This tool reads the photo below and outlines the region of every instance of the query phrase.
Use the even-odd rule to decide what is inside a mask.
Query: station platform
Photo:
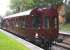
[[[6,35],[11,38],[24,45],[30,49],[27,50],[45,50],[33,44],[22,39],[12,34],[1,29],[0,28],[0,32],[2,32]],[[15,47],[16,47],[16,46],[15,45]]]

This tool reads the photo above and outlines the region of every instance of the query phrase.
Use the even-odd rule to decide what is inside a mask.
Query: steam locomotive
[[[59,21],[58,17],[58,13],[56,8],[52,7],[48,8],[37,8],[33,9],[23,12],[8,16],[5,16],[3,22],[3,28],[1,28],[16,35],[32,43],[45,49],[46,50],[50,47],[51,47],[52,43],[52,42],[56,40],[59,34],[59,24],[58,19]]]

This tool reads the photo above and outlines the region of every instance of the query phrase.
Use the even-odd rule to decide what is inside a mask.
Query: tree
[[[15,11],[15,13],[27,10],[27,9],[31,9],[37,7],[47,7],[49,3],[50,4],[53,4],[60,3],[64,0],[11,0],[11,3],[10,8]]]
[[[70,23],[70,0],[65,0],[64,4],[65,8],[65,12],[66,22],[69,23]]]
[[[33,0],[11,0],[11,3],[10,8],[14,10],[15,12],[19,12],[24,11],[28,9],[33,8],[34,2],[33,4]]]

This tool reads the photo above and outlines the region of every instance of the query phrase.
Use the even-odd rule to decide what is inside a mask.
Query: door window
[[[34,28],[39,28],[40,26],[40,17],[38,16],[33,16],[32,23],[32,24]]]
[[[47,30],[49,27],[49,17],[47,15],[45,18],[45,26]]]

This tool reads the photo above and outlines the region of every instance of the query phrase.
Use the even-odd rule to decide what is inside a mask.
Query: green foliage
[[[64,1],[62,0],[33,0],[35,3],[35,7],[41,7],[39,6],[44,7],[44,6],[47,7],[48,5],[49,4],[55,4],[53,5],[58,4],[60,4]]]
[[[10,8],[14,10],[15,11],[20,12],[28,9],[33,8],[34,2],[33,4],[33,0],[11,0],[11,3]]]
[[[67,6],[66,2],[64,6],[65,6],[65,17],[70,18],[70,5],[68,4]]]
[[[65,14],[66,22],[69,23],[70,23],[70,2],[67,0],[65,0],[64,4],[65,8]],[[68,3],[68,4],[67,5],[67,3]]]
[[[47,0],[48,3],[54,4],[60,2],[64,1],[62,0]]]
[[[24,11],[28,9],[31,9],[37,7],[47,7],[49,3],[52,4],[60,3],[64,0],[11,0],[11,4],[10,7],[13,11],[14,9],[14,12],[19,12]]]
[[[60,26],[60,28],[61,26],[60,31],[66,32],[70,32],[70,23],[65,23],[64,25]]]
[[[33,0],[22,0],[21,2],[21,6],[23,6],[25,10],[32,8],[33,8],[34,3]]]

